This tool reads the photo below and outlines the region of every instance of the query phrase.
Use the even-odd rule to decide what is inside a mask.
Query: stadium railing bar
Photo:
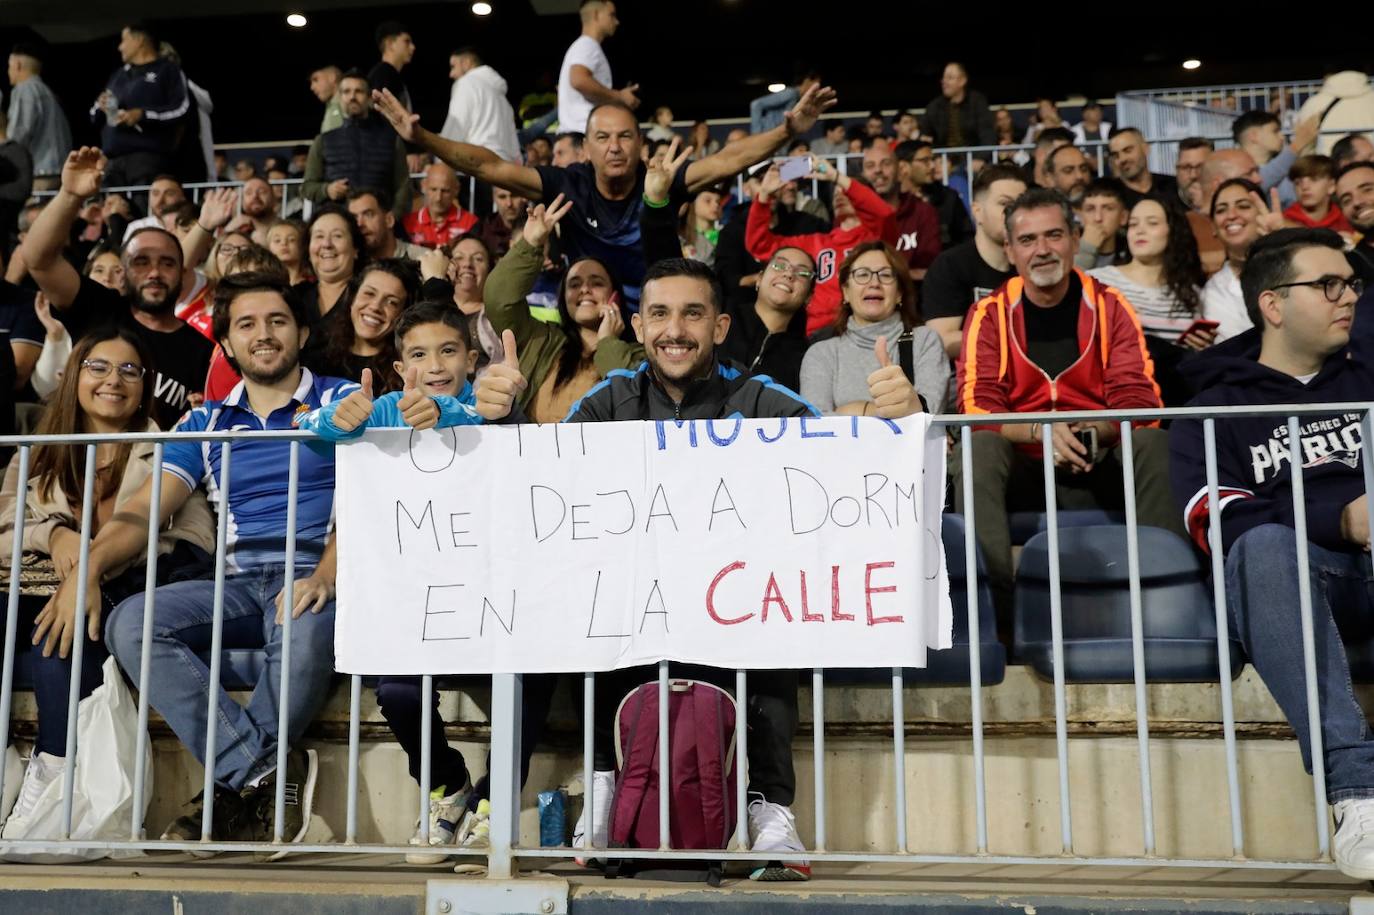
[[[1215,814],[1229,816],[1232,858],[1156,857],[1139,547],[1131,440],[1136,427],[1162,419],[1194,418],[1203,420],[1205,468],[1211,506],[1219,504],[1216,424],[1235,417],[1270,416],[1286,422],[1291,442],[1298,442],[1299,418],[1291,404],[1268,406],[934,417],[960,442],[965,512],[964,549],[968,595],[979,592],[971,449],[973,426],[992,423],[1039,423],[1047,440],[1051,423],[1109,419],[1121,423],[1130,602],[1130,621],[1142,831],[1139,855],[1095,856],[1076,854],[1072,819],[1058,519],[1052,457],[1046,452],[1043,468],[1047,514],[1050,604],[1054,669],[1053,684],[1061,855],[1002,855],[989,851],[983,715],[985,701],[979,651],[969,651],[968,685],[972,711],[971,741],[966,759],[974,784],[974,805],[963,814],[975,823],[976,849],[973,853],[919,854],[910,852],[906,830],[904,671],[892,668],[892,778],[895,784],[896,817],[889,847],[878,851],[847,851],[828,848],[826,789],[832,787],[825,769],[824,669],[812,670],[816,798],[814,840],[806,854],[813,862],[985,863],[1314,870],[1332,870],[1323,766],[1315,765],[1311,784],[1317,855],[1309,860],[1264,860],[1248,856],[1241,810],[1231,672],[1233,663],[1227,613],[1219,515],[1211,512],[1209,534],[1227,791]],[[33,447],[44,442],[87,449],[74,632],[85,632],[85,601],[97,444],[112,441],[154,442],[152,480],[161,481],[164,442],[194,439],[221,450],[223,499],[233,485],[230,444],[249,440],[290,439],[286,528],[285,606],[291,606],[295,563],[299,452],[306,433],[289,432],[171,433],[0,437],[0,446],[17,448],[17,492],[27,491]],[[490,847],[483,849],[443,848],[457,859],[481,858],[491,878],[512,877],[518,858],[567,858],[573,853],[568,847],[524,847],[519,842],[521,675],[492,675]],[[202,841],[166,842],[148,839],[142,812],[147,791],[142,766],[134,765],[133,810],[125,840],[94,842],[71,841],[73,787],[77,762],[77,727],[68,727],[60,837],[0,843],[0,851],[62,847],[109,850],[274,852],[284,850],[279,827],[273,843],[213,842],[213,773],[208,768],[204,777],[205,816]],[[1292,468],[1306,697],[1313,759],[1323,759],[1307,559],[1307,526],[1301,461]],[[342,843],[289,845],[292,853],[404,854],[412,845],[358,843],[361,676],[351,676],[346,827]],[[745,765],[739,765],[736,790],[739,800],[734,849],[727,851],[671,848],[667,792],[661,794],[659,848],[613,850],[614,858],[753,860],[748,844]],[[206,760],[216,758],[216,696],[220,690],[227,514],[220,514],[217,539]],[[9,590],[0,685],[0,726],[8,745],[14,694],[19,586]],[[148,684],[159,527],[149,522],[140,683]],[[1301,416],[1358,412],[1364,441],[1374,440],[1374,403],[1303,404]],[[585,715],[582,765],[586,807],[591,808],[593,675],[582,679]],[[658,668],[660,759],[667,759],[668,663]],[[423,828],[427,828],[431,772],[425,765],[412,797]],[[146,689],[138,698],[139,731],[134,759],[142,759],[147,747],[148,697]],[[292,659],[288,650],[281,658],[281,733],[287,733],[287,690]],[[967,626],[971,646],[980,644],[979,600],[968,599]],[[11,569],[21,569],[24,512],[16,513]],[[735,759],[747,760],[747,727],[736,729]],[[747,709],[748,675],[736,672],[737,702]],[[429,711],[421,724],[421,759],[430,758]],[[79,678],[71,678],[68,719],[76,721]],[[285,780],[276,782],[276,823],[282,822]],[[84,639],[77,637],[72,646],[72,667],[79,669]],[[1374,466],[1364,461],[1366,491],[1374,491]],[[283,645],[290,645],[291,614],[283,616]],[[277,767],[285,767],[286,745],[277,747]],[[431,690],[434,678],[425,675],[422,690]]]

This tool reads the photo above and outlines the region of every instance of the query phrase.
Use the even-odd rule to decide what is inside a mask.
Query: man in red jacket
[[[978,414],[1160,408],[1161,401],[1138,318],[1124,296],[1072,267],[1078,243],[1068,199],[1053,189],[1035,188],[1023,193],[1006,210],[1006,251],[1018,274],[972,308],[966,321],[957,371],[959,411]],[[1064,509],[1124,509],[1119,423],[1105,421],[1053,424],[1046,443],[1042,424],[981,425],[973,435],[973,467],[976,528],[1002,630],[1011,631],[1012,569],[1008,511],[1044,511],[1042,448],[1051,446],[1056,470],[1057,505]],[[1133,430],[1138,523],[1183,532],[1169,487],[1167,437],[1157,427]],[[963,484],[956,479],[956,502],[963,511]],[[962,467],[957,455],[953,463],[956,476]]]
[[[807,308],[806,332],[808,336],[833,323],[838,313],[841,294],[838,279],[838,268],[848,251],[862,242],[880,240],[896,245],[897,232],[893,209],[861,182],[840,174],[826,162],[820,160],[810,178],[836,182],[833,197],[834,222],[831,232],[789,236],[778,235],[771,230],[773,198],[783,183],[777,165],[770,167],[763,178],[758,196],[750,209],[746,226],[746,248],[756,260],[767,262],[783,247],[797,248],[809,254],[816,265],[813,296]]]

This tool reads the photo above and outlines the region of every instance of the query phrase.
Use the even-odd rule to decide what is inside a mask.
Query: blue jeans
[[[1368,616],[1374,609],[1373,568],[1368,554],[1333,551],[1308,543],[1315,652],[1327,796],[1329,802],[1374,796],[1374,746],[1366,717],[1353,692],[1348,662],[1337,625]],[[1295,529],[1280,524],[1266,524],[1249,530],[1234,543],[1225,562],[1227,597],[1233,624],[1251,660],[1297,734],[1305,769],[1312,771],[1301,630]]]
[[[270,565],[225,577],[222,640],[223,648],[263,648],[266,664],[246,706],[241,706],[224,691],[219,691],[214,771],[215,782],[237,792],[254,779],[275,768],[283,628],[275,623],[275,598],[284,585],[284,566]],[[163,586],[156,589],[151,646],[149,701],[198,760],[204,763],[210,685],[208,664],[199,656],[211,647],[214,581],[188,581]],[[334,602],[330,602],[319,614],[305,613],[291,624],[291,662],[287,744],[295,744],[325,701],[333,671]],[[118,605],[106,628],[108,648],[136,685],[140,666],[144,600],[140,594]],[[297,577],[304,577],[310,570],[297,568]]]

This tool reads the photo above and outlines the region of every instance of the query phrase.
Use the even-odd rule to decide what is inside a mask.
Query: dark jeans
[[[1338,627],[1350,625],[1368,629],[1374,608],[1374,572],[1369,555],[1359,551],[1337,552],[1309,543],[1307,547],[1324,767],[1328,802],[1374,796],[1374,745],[1365,714],[1353,692],[1349,666]],[[1299,584],[1295,529],[1280,524],[1266,524],[1248,530],[1230,547],[1225,566],[1227,601],[1232,624],[1251,660],[1296,733],[1306,771],[1312,772],[1299,601]]]
[[[382,677],[376,685],[376,696],[381,711],[395,737],[408,757],[409,774],[419,783],[422,764],[422,724],[423,704],[426,700],[422,692],[422,677]],[[428,698],[431,706],[430,779],[431,788],[445,787],[445,794],[459,790],[467,784],[469,776],[462,754],[447,743],[444,721],[439,712],[439,696],[436,688]]]
[[[55,650],[51,657],[43,657],[42,646],[31,646],[36,620],[47,598],[20,596],[16,634],[16,662],[22,652],[28,652],[32,684],[38,712],[38,731],[34,752],[43,752],[58,757],[66,757],[67,719],[72,660],[59,658]],[[103,641],[85,638],[80,675],[79,698],[86,698],[102,681],[102,667],[108,655]],[[0,633],[7,622],[8,593],[0,590]],[[106,613],[111,608],[107,599]]]
[[[744,726],[748,727],[748,758],[749,792],[761,794],[770,802],[790,807],[794,799],[796,783],[792,757],[792,745],[798,726],[798,673],[790,670],[749,671],[746,684],[748,703]],[[614,739],[614,723],[616,712],[625,695],[646,682],[657,681],[657,668],[652,665],[600,673],[596,678],[594,740],[594,768],[603,771],[617,769]],[[675,663],[670,665],[670,676],[712,683],[732,693],[735,685],[735,671]]]
[[[988,579],[997,612],[999,634],[1010,645],[1011,641],[1014,600],[1009,512],[1046,510],[1042,461],[1017,450],[1000,432],[976,431],[972,436],[976,535],[988,570]],[[1168,472],[1168,435],[1162,430],[1150,428],[1133,428],[1137,517],[1139,525],[1164,528],[1186,537],[1182,524],[1182,514],[1172,496]],[[1100,455],[1098,463],[1087,473],[1073,474],[1063,469],[1056,474],[1056,500],[1059,510],[1100,509],[1114,511],[1125,510],[1120,444]],[[956,510],[964,512],[961,453],[957,447],[950,458]]]

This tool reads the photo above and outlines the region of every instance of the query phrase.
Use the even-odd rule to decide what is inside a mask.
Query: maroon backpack
[[[670,844],[673,849],[725,849],[733,836],[737,818],[735,755],[736,706],[733,698],[718,686],[694,680],[669,681]],[[615,736],[619,766],[608,828],[608,843],[611,848],[659,848],[659,773],[658,750],[659,684],[655,681],[636,688],[621,701],[615,720]]]

